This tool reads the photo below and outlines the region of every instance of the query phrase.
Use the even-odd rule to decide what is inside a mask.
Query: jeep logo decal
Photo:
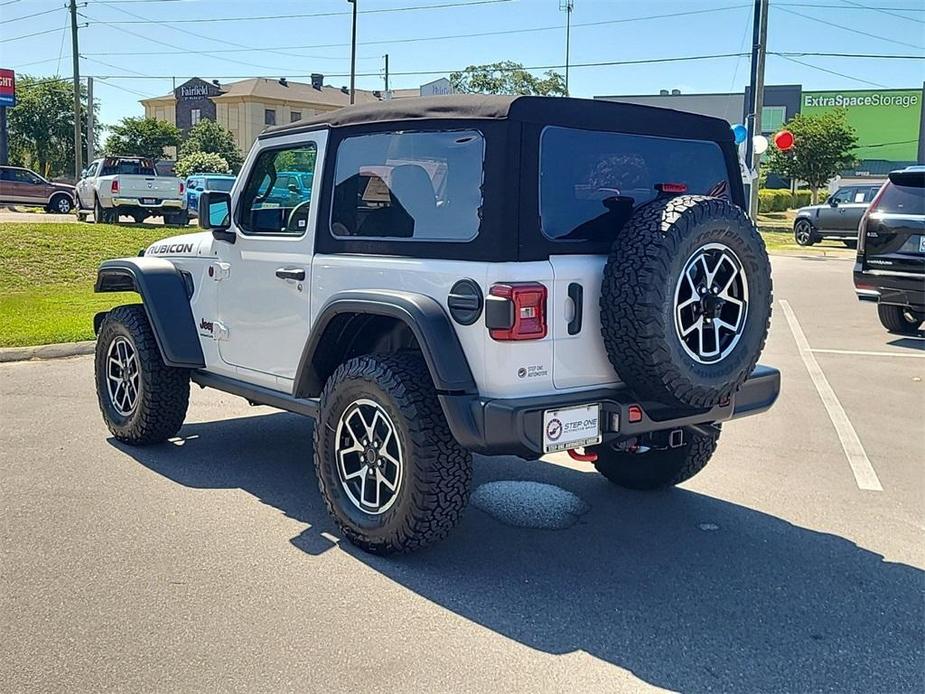
[[[214,327],[214,323],[211,321],[207,321],[203,318],[202,318],[199,326],[201,330],[207,331],[212,334]]]
[[[192,253],[193,249],[193,243],[175,243],[173,244],[163,244],[159,246],[152,246],[150,250],[150,254],[186,253]]]

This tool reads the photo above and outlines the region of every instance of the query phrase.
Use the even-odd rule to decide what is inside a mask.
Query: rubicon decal
[[[193,244],[188,242],[186,243],[178,243],[157,245],[153,246],[149,249],[148,254],[152,255],[167,254],[174,254],[193,253]]]

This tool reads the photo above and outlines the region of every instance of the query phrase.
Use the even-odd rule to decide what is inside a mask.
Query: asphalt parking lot
[[[925,687],[925,383],[925,337],[899,338],[882,330],[873,307],[854,300],[850,259],[774,257],[775,314],[763,361],[782,369],[784,392],[772,412],[726,425],[717,454],[705,471],[679,489],[647,495],[615,489],[589,466],[559,456],[541,461],[476,458],[475,485],[524,480],[559,487],[575,510],[561,529],[533,529],[500,522],[491,504],[500,487],[488,487],[449,540],[425,552],[398,558],[372,558],[339,541],[313,483],[310,422],[211,391],[194,391],[188,423],[174,443],[143,449],[128,449],[108,438],[93,393],[91,357],[0,365],[0,691],[180,691],[255,690],[346,691],[623,691],[912,692]]]

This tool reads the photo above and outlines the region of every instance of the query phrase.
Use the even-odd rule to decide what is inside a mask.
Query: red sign
[[[13,70],[0,68],[0,106],[15,106],[16,101],[15,84],[15,73]]]

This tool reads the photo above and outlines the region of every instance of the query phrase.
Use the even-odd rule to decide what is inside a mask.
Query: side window
[[[852,201],[854,196],[855,188],[842,188],[836,192],[833,196],[834,200],[840,203],[846,203]]]
[[[478,234],[481,219],[484,146],[482,133],[471,130],[450,131],[378,133],[345,138],[338,147],[335,172],[331,225],[333,235],[340,238],[403,239],[434,241],[470,241]]]
[[[265,109],[265,125],[276,125],[276,111],[272,109]]]
[[[311,203],[311,188],[302,187],[293,182],[301,175],[314,175],[317,151],[315,143],[306,143],[294,147],[265,150],[259,155],[252,168],[237,208],[237,222],[244,233],[259,234],[302,234],[306,231]]]
[[[91,179],[95,175],[97,170],[99,166],[99,162],[93,162],[87,170],[86,177]]]
[[[6,181],[10,181],[14,180],[14,178],[12,170],[3,168],[5,169],[0,169],[0,180]]]

